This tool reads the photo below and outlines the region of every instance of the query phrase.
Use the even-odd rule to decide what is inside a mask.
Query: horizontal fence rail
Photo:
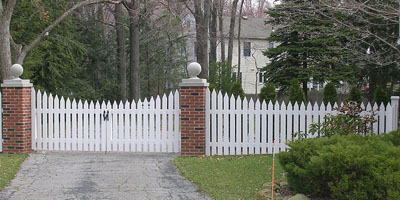
[[[332,105],[305,104],[277,103],[269,103],[244,99],[230,97],[226,94],[207,91],[206,101],[206,122],[207,126],[206,143],[206,155],[231,155],[254,154],[272,154],[273,145],[275,140],[275,145],[276,151],[286,151],[288,147],[286,143],[299,137],[299,133],[307,138],[316,137],[310,133],[310,125],[313,123],[322,123],[328,114],[336,115],[338,111],[334,110],[338,104]],[[373,133],[380,134],[392,131],[394,127],[394,123],[397,123],[394,116],[396,112],[389,103],[386,107],[375,104],[372,107],[369,103],[365,106],[363,103],[361,106],[365,111],[361,115],[367,114],[372,110],[375,114],[376,122],[372,125]]]
[[[44,93],[32,91],[32,124],[33,136],[32,148],[35,150],[56,150],[79,151],[113,151],[136,152],[180,152],[179,109],[179,93],[175,92],[168,95],[159,96],[141,101],[120,103],[79,101],[61,98]]]

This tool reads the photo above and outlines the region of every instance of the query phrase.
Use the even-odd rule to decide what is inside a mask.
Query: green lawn
[[[272,172],[272,155],[253,155],[251,156],[222,156],[200,157],[179,157],[174,160],[175,165],[182,174],[184,176],[189,180],[195,183],[198,187],[204,191],[214,199],[254,199],[257,191],[261,189],[263,184],[267,182],[271,182]],[[282,181],[284,178],[284,171],[277,161],[275,159],[275,181]]]
[[[13,154],[0,154],[0,191],[14,178],[22,163],[28,156],[28,154],[23,154],[19,155]]]

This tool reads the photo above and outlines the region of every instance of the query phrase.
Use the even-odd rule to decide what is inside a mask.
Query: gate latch
[[[103,113],[103,120],[105,121],[109,121],[109,111],[106,112],[105,110]]]

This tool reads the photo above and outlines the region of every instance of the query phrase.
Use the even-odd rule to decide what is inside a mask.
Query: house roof
[[[269,24],[265,24],[266,19],[264,18],[242,18],[241,23],[241,38],[252,39],[265,39],[270,36],[273,27]],[[230,17],[224,17],[223,20],[223,32],[225,36],[225,37],[229,37]],[[234,37],[237,38],[238,32],[238,25],[239,21],[236,17],[234,33]],[[217,28],[218,36],[219,34],[218,28]]]

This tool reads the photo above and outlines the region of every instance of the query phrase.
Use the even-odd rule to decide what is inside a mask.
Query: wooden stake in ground
[[[273,158],[272,173],[272,186],[271,195],[271,199],[274,200],[274,173],[275,157],[275,141],[274,139],[273,146]]]

